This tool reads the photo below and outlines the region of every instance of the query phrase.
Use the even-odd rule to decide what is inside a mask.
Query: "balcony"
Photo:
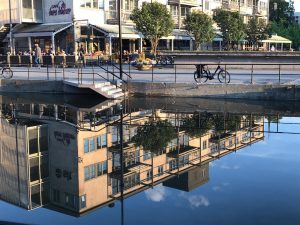
[[[118,11],[116,10],[105,11],[105,16],[107,24],[118,24]],[[131,21],[130,16],[132,12],[131,10],[123,10],[121,13],[121,20],[123,24],[126,24],[130,25],[134,24],[132,20]]]
[[[199,2],[196,0],[168,0],[168,4],[171,5],[175,5],[173,4],[177,5],[181,4],[182,5],[194,6],[195,7],[199,6]]]

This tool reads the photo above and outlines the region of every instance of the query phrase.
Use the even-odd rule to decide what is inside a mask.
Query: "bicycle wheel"
[[[13,73],[11,69],[8,67],[4,67],[2,70],[2,76],[6,79],[11,79],[13,77]]]
[[[196,83],[205,83],[208,79],[208,75],[207,71],[203,70],[203,73],[198,76],[198,72],[196,70],[194,73],[194,79]]]
[[[230,83],[230,74],[226,71],[222,69],[218,74],[218,79],[220,83],[226,83],[224,82]]]

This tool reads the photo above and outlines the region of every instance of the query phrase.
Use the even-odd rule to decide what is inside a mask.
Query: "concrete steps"
[[[66,81],[65,79],[64,84],[79,88],[88,88],[94,91],[104,97],[108,99],[119,99],[123,97],[127,93],[124,93],[122,89],[117,87],[109,82],[104,82],[106,81],[101,82],[93,83],[95,84],[88,82],[84,82],[83,84],[79,84],[75,82],[77,81]]]

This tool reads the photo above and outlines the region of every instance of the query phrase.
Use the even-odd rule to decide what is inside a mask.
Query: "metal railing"
[[[147,70],[140,70],[135,66],[130,63],[123,63],[123,77],[121,80],[119,74],[120,74],[119,67],[112,60],[104,63],[98,59],[94,64],[88,65],[81,63],[74,63],[50,65],[36,65],[31,63],[25,64],[9,64],[12,70],[14,75],[13,79],[67,80],[76,80],[77,84],[92,83],[94,84],[98,81],[106,81],[118,85],[121,83],[126,83],[131,81],[138,82],[176,83],[196,83],[194,76],[196,70],[195,66],[202,63],[179,63],[162,65],[158,64],[150,66]],[[214,73],[217,66],[220,65],[222,69],[230,74],[230,84],[293,84],[296,80],[300,80],[300,63],[220,63],[207,63],[203,62],[209,69],[211,73]],[[213,79],[208,79],[206,84],[221,84],[218,80],[218,74],[216,74]],[[224,80],[226,85],[228,80]]]

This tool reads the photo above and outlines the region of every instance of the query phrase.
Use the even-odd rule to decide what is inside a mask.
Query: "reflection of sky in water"
[[[299,193],[300,187],[300,142],[299,135],[275,134],[265,134],[265,140],[222,158],[211,163],[209,173],[210,181],[189,193],[165,187],[160,184],[154,188],[138,194],[125,200],[125,224],[162,225],[176,224],[185,225],[199,224],[203,225],[212,224],[225,224],[262,225],[266,224],[278,225],[285,225],[300,224],[300,197]],[[29,212],[6,203],[0,202],[0,220],[11,220],[36,224],[102,224],[106,225],[113,224],[120,224],[120,202],[113,208],[104,207],[78,219],[45,209],[40,209]],[[285,130],[294,131],[299,129],[299,125],[285,125]],[[288,119],[284,118],[281,122],[300,122],[300,119]],[[276,124],[271,124],[271,130],[276,130]]]

